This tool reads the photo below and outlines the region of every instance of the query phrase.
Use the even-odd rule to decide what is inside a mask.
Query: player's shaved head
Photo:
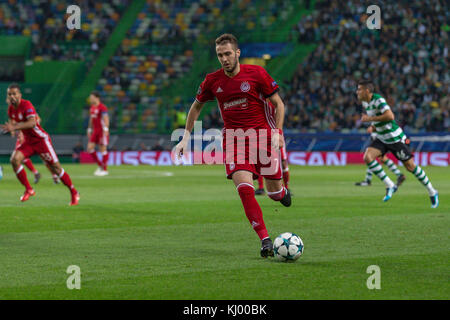
[[[22,97],[20,88],[19,84],[15,83],[13,83],[9,85],[7,89],[7,99],[10,103],[14,105],[18,105],[20,102]]]
[[[15,89],[19,90],[19,92],[21,91],[20,86],[18,83],[13,83],[9,85],[8,88],[9,89]]]

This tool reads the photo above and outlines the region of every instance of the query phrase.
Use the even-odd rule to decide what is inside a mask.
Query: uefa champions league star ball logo
[[[244,82],[242,82],[240,88],[242,92],[248,92],[250,89],[250,84],[246,81]]]

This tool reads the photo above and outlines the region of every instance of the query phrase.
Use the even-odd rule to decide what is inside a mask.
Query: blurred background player
[[[394,173],[397,177],[397,181],[396,183],[397,187],[401,187],[400,186],[406,179],[406,177],[401,172],[392,160],[388,158],[386,154],[383,155],[377,158],[379,160],[387,166],[388,166],[389,170]],[[363,181],[354,183],[357,186],[370,186],[371,184],[372,179],[373,175],[371,170],[367,167],[365,179]],[[373,131],[375,130],[373,126],[372,125],[368,127],[367,132],[371,134],[371,139],[373,142],[376,138],[376,133]]]
[[[27,201],[30,197],[35,195],[35,191],[30,185],[25,171],[22,166],[23,160],[37,153],[41,158],[49,167],[54,174],[57,174],[62,183],[68,187],[71,193],[71,200],[70,205],[77,205],[80,197],[78,192],[73,185],[69,175],[63,169],[60,164],[51,142],[50,136],[45,132],[38,122],[36,112],[34,107],[29,100],[22,99],[22,95],[18,84],[10,84],[7,90],[7,94],[10,104],[8,108],[8,116],[10,120],[0,127],[2,130],[10,133],[18,130],[22,131],[24,137],[24,141],[13,153],[11,157],[11,163],[18,180],[25,186],[25,193],[19,198],[22,202]]]
[[[376,159],[390,151],[391,151],[398,160],[403,162],[406,169],[412,173],[426,188],[429,194],[432,208],[437,208],[439,204],[438,192],[432,185],[424,170],[414,163],[413,156],[409,148],[406,144],[406,136],[403,131],[395,121],[394,115],[386,101],[381,95],[374,93],[374,84],[369,80],[364,80],[359,82],[357,90],[357,99],[361,101],[366,113],[361,118],[361,122],[371,122],[375,128],[377,136],[376,138],[365,151],[364,159],[370,170],[380,178],[386,184],[386,194],[382,201],[388,201],[396,191],[397,187],[386,174],[381,166]]]
[[[282,132],[284,117],[284,105],[278,93],[279,87],[262,66],[239,64],[240,51],[236,37],[230,34],[225,34],[216,39],[215,44],[216,54],[222,68],[207,75],[198,90],[195,100],[191,106],[187,118],[185,132],[183,138],[175,147],[176,156],[180,157],[186,149],[190,139],[190,133],[206,101],[217,99],[224,122],[223,139],[223,154],[232,153],[235,158],[225,160],[227,178],[233,180],[242,202],[246,216],[261,241],[260,255],[265,258],[274,255],[273,246],[264,222],[261,208],[255,198],[255,189],[253,185],[253,179],[261,175],[265,177],[268,196],[275,201],[279,201],[285,206],[291,206],[291,199],[289,191],[283,186],[280,160],[272,150],[278,150],[283,144]],[[231,142],[226,140],[228,131],[239,130],[245,133],[252,130],[257,134],[258,140],[263,141],[263,146],[246,143],[243,150],[238,148],[237,152],[233,152],[236,145],[234,137]],[[266,166],[259,158],[252,164],[251,153],[256,152],[258,157],[262,147],[271,161]],[[270,100],[272,107],[277,109],[275,123],[270,119],[267,112],[270,107],[266,99]],[[275,168],[269,173],[265,169],[275,163]]]
[[[89,152],[99,166],[93,175],[102,176],[108,175],[107,164],[109,156],[107,148],[109,141],[109,119],[107,107],[101,102],[99,93],[95,91],[89,95],[89,101],[91,105],[90,110],[90,117],[87,132],[88,139],[87,152]],[[102,155],[102,160],[99,159],[95,150],[97,144]]]

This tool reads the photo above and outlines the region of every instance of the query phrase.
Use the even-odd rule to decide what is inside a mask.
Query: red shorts
[[[225,137],[223,137],[223,148],[224,162],[228,179],[232,179],[233,173],[240,170],[248,171],[253,173],[253,179],[257,179],[259,175],[269,179],[276,179],[278,180],[282,178],[282,174],[280,152],[271,149],[270,144],[271,146],[270,138],[258,134],[256,143],[251,143],[247,137],[241,145],[236,141],[232,142],[227,142]],[[259,142],[263,140],[263,144]]]
[[[91,135],[89,139],[89,142],[94,143],[99,145],[103,145],[107,146],[109,143],[109,134],[104,135],[102,130],[94,130]]]
[[[50,137],[46,137],[48,138],[41,139],[31,142],[25,141],[15,149],[22,152],[25,158],[29,158],[35,154],[39,155],[43,161],[49,164],[53,164],[60,161],[59,160],[53,147]]]

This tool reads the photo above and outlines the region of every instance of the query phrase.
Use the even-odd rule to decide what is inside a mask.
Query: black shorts
[[[404,162],[412,158],[414,156],[413,155],[408,145],[402,142],[398,142],[393,144],[386,144],[381,141],[382,140],[376,139],[368,146],[377,149],[381,151],[382,155],[384,155],[389,151],[399,160]]]

